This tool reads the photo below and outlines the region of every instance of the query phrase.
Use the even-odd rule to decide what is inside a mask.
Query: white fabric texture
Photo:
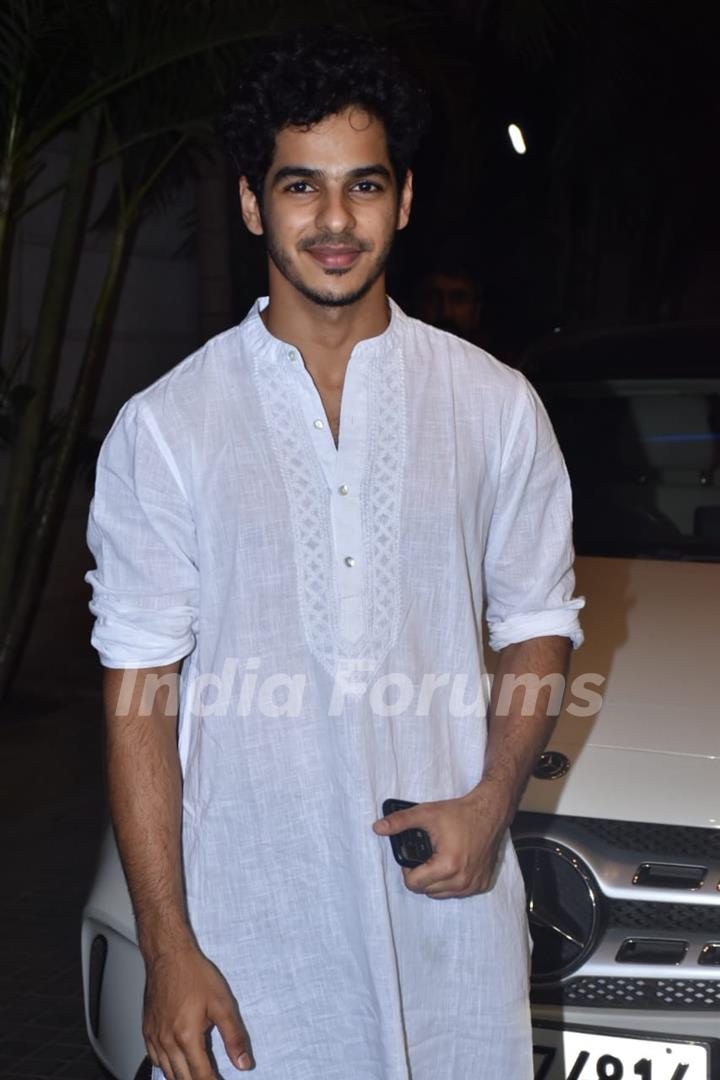
[[[98,568],[90,574],[95,645],[106,667],[143,668],[182,659],[179,747],[183,774],[183,853],[189,915],[202,948],[227,976],[251,1036],[258,1080],[523,1080],[532,1076],[528,987],[529,946],[522,881],[512,847],[506,838],[493,888],[481,896],[437,901],[407,890],[388,843],[370,828],[387,796],[424,802],[466,794],[480,779],[486,738],[481,621],[484,605],[493,648],[550,633],[582,640],[573,589],[570,494],[567,473],[545,411],[524,377],[472,345],[407,317],[393,302],[387,331],[354,347],[343,384],[339,447],[335,447],[319,394],[296,349],[270,336],[260,316],[262,298],[240,325],[217,337],[123,407],[101,451],[88,535]],[[212,1045],[221,1077],[237,1076],[215,1031]],[[435,693],[426,693],[429,675],[437,676]]]

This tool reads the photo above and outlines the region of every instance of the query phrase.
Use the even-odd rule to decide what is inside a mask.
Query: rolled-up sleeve
[[[195,527],[189,502],[178,467],[148,408],[139,399],[132,399],[123,407],[99,454],[95,491],[90,510],[87,539],[97,567],[85,579],[92,587],[90,610],[96,616],[91,640],[104,666],[111,668],[140,668],[170,664],[186,656],[194,649],[199,595]]]
[[[524,378],[518,375],[518,392],[507,437],[504,444],[497,494],[488,530],[484,562],[486,609],[490,647],[497,651],[511,644],[546,635],[568,636],[576,649],[583,639],[577,613],[586,603],[582,597],[573,598],[574,589],[571,491],[566,467],[551,424],[540,399]]]

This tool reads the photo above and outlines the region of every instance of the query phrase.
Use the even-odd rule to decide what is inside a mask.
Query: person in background
[[[454,334],[482,347],[487,347],[489,337],[483,324],[483,289],[479,279],[460,257],[451,257],[444,261],[433,262],[417,281],[414,291],[413,314],[425,322]]]

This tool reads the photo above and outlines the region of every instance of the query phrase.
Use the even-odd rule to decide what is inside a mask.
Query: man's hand
[[[180,662],[151,669],[106,670],[104,682],[108,787],[114,828],[134,908],[140,949],[146,968],[143,1032],[151,1060],[171,1080],[210,1080],[217,1076],[206,1049],[206,1035],[213,1026],[218,1028],[231,1062],[240,1070],[253,1067],[250,1043],[235,1000],[223,975],[200,951],[189,924],[182,881],[181,829],[182,780],[177,745],[177,688]]]
[[[237,1003],[225,979],[216,967],[196,947],[186,947],[170,954],[164,954],[146,963],[147,977],[144,1006],[143,1033],[150,1058],[170,1080],[216,1080],[217,1075],[206,1050],[206,1032],[215,1025],[223,1040],[229,1060],[240,1070],[252,1068],[253,1064],[249,1038],[239,1012]]]
[[[372,827],[379,836],[390,836],[411,828],[422,828],[429,834],[434,853],[430,859],[416,868],[402,868],[406,887],[412,891],[437,899],[465,897],[484,892],[490,888],[499,850],[507,825],[506,799],[494,783],[481,783],[468,795],[447,800],[423,803],[409,809],[397,811],[375,822]]]

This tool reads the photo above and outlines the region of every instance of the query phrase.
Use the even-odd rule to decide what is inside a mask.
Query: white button
[[[313,427],[319,430],[323,428],[324,424],[322,420],[321,419],[317,419],[313,421]]]
[[[297,360],[297,353],[293,350],[289,350],[288,353],[288,358],[293,362]]]
[[[355,559],[351,556],[347,556],[344,560],[345,565],[351,569],[355,564]]]
[[[347,495],[349,491],[349,488],[347,484],[341,484],[338,488],[339,494],[343,495]]]

